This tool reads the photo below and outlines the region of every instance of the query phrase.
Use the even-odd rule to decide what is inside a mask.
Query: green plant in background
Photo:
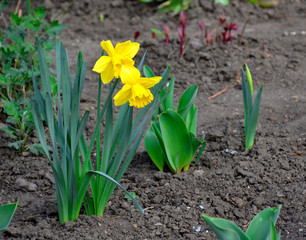
[[[184,11],[188,9],[190,4],[191,4],[192,0],[140,0],[138,1],[146,3],[155,2],[163,2],[158,7],[158,9],[164,12],[167,12],[172,11],[172,12],[174,15],[180,12],[180,11]]]
[[[224,5],[228,5],[229,4],[229,0],[214,0],[213,2],[216,4],[220,3],[220,4]]]
[[[259,114],[263,85],[262,83],[260,87],[255,98],[254,103],[253,102],[253,83],[251,74],[247,65],[245,65],[247,79],[245,79],[245,75],[243,69],[241,69],[242,84],[243,96],[244,111],[245,129],[245,149],[248,150],[253,146],[254,142],[255,135]]]
[[[10,223],[13,216],[17,208],[18,202],[9,204],[1,205],[0,208],[0,236],[6,228],[7,228]]]
[[[176,112],[173,103],[174,77],[172,77],[168,87],[169,93],[158,109],[156,111],[152,119],[151,128],[146,132],[145,139],[145,147],[150,157],[160,171],[164,171],[166,166],[174,173],[179,173],[183,170],[188,170],[191,162],[195,154],[200,147],[199,153],[195,163],[196,164],[202,153],[206,145],[204,139],[204,135],[201,140],[196,137],[197,109],[193,103],[196,97],[198,89],[197,85],[190,86],[183,94],[181,97]],[[144,72],[147,77],[155,75],[146,65],[144,68]],[[160,99],[164,97],[167,91],[163,90],[160,95]]]
[[[275,0],[268,1],[264,0],[248,0],[248,2],[252,4],[256,4],[263,8],[267,8],[272,7],[278,4],[279,1]],[[223,5],[227,5],[229,4],[229,0],[214,0],[214,3],[217,4],[219,3]]]
[[[275,227],[276,222],[282,206],[280,205],[276,208],[269,208],[262,211],[255,216],[247,229],[245,233],[236,225],[232,222],[224,219],[208,217],[209,216],[202,215],[203,218],[220,240],[281,240],[281,230],[277,235]]]
[[[27,136],[33,132],[34,127],[30,103],[30,98],[33,92],[32,77],[32,67],[34,76],[38,79],[40,78],[39,65],[37,49],[34,43],[34,36],[38,36],[42,43],[44,50],[51,50],[55,48],[55,44],[54,40],[57,34],[61,33],[65,26],[57,22],[59,21],[54,21],[50,24],[44,19],[46,14],[43,7],[35,8],[31,13],[30,1],[27,1],[28,15],[21,16],[12,12],[10,19],[10,24],[5,31],[0,31],[0,37],[1,41],[0,48],[0,102],[4,111],[7,115],[7,127],[0,128],[10,136],[13,141],[8,145],[14,147],[22,152],[30,148],[26,144]],[[56,93],[57,89],[55,82],[55,77],[50,77],[52,93]],[[48,59],[47,64],[50,65],[52,61],[51,55],[47,54]],[[0,8],[5,7],[4,3],[1,3]],[[34,151],[33,145],[30,149]]]
[[[150,83],[151,79],[146,78],[134,79],[136,86],[128,86],[128,80],[123,78],[124,86],[115,97],[115,105],[122,105],[114,124],[113,119],[113,107],[111,99],[118,83],[119,78],[110,84],[108,96],[101,110],[101,79],[104,84],[111,82],[113,76],[121,72],[125,65],[120,65],[122,57],[126,54],[124,64],[135,64],[130,56],[139,50],[133,45],[129,48],[125,47],[131,42],[122,43],[114,49],[109,42],[101,42],[110,56],[103,56],[98,60],[96,65],[103,64],[94,68],[96,72],[101,70],[101,77],[99,83],[97,123],[92,137],[88,146],[85,139],[84,130],[89,114],[88,110],[80,120],[79,113],[81,96],[84,83],[86,66],[82,59],[82,53],[79,54],[76,74],[72,85],[70,75],[67,54],[61,42],[57,42],[56,54],[57,82],[59,87],[57,108],[53,108],[50,83],[50,77],[42,45],[37,39],[38,52],[40,60],[40,66],[42,85],[42,90],[39,92],[34,75],[33,80],[35,94],[32,99],[32,110],[36,130],[44,151],[48,158],[54,174],[60,222],[73,221],[77,220],[83,201],[87,215],[97,215],[102,214],[110,196],[116,186],[121,187],[142,213],[142,208],[132,195],[128,192],[118,183],[133,158],[149,120],[160,103],[157,96],[164,85],[169,74],[170,68],[165,71],[163,78],[159,77],[154,78],[154,84]],[[139,92],[143,86],[144,93],[150,101],[142,106],[133,122],[133,108],[128,103],[124,104],[120,96],[126,97],[127,95],[125,91],[128,87],[132,88],[136,87]],[[47,124],[52,142],[53,155],[51,160],[47,144],[43,124],[43,120]],[[100,124],[106,112],[103,150],[100,154]],[[91,154],[95,141],[97,148],[97,157],[96,162],[91,162]],[[132,95],[129,100],[130,103],[148,100]],[[116,65],[109,61],[110,57],[117,58]],[[152,93],[146,88],[155,85]],[[141,70],[144,60],[144,56],[139,67]],[[90,183],[91,192],[87,191]],[[57,109],[54,115],[53,109]]]

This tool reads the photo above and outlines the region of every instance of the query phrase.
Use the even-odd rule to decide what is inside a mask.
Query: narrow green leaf
[[[1,205],[0,208],[0,217],[1,215],[0,222],[0,234],[8,227],[17,208],[18,202],[9,204]]]
[[[175,166],[175,169],[179,169],[179,171],[186,165],[192,161],[193,153],[193,149],[189,134],[184,121],[179,114],[174,111],[170,109],[164,113],[160,115],[159,120],[160,126],[165,147],[167,156],[170,162],[175,165],[177,155],[179,154],[178,165]]]
[[[82,79],[80,77],[82,69],[83,64],[84,64],[82,60],[82,54],[83,53],[79,52],[77,63],[77,68],[71,95],[71,119],[70,124],[71,144],[71,149],[73,149],[72,153],[70,154],[74,154],[74,149],[75,150],[78,143],[79,142],[75,142],[77,133],[77,129],[79,120],[79,114],[80,100],[81,95],[80,91],[80,87]]]
[[[251,74],[249,69],[246,63],[245,65],[247,77],[247,81],[248,81],[251,94],[253,97],[253,83]]]
[[[84,114],[82,119],[78,127],[74,142],[77,143],[72,150],[73,154],[72,159],[74,159],[74,156],[76,148],[78,145],[80,139],[82,135],[86,125],[87,121],[89,117],[89,111],[86,111]]]
[[[141,206],[133,196],[124,188],[114,179],[108,175],[102,172],[96,171],[88,171],[85,175],[84,180],[79,190],[77,200],[78,200],[77,209],[81,209],[80,208],[86,192],[90,179],[92,176],[98,174],[103,177],[110,181],[114,184],[121,188],[133,201],[141,213],[143,213],[143,210]]]
[[[32,70],[32,79],[34,92],[35,94],[33,96],[39,107],[41,115],[42,115],[44,121],[45,119],[46,121],[46,113],[44,100],[41,94],[41,93],[38,88],[36,80],[34,76],[33,67]]]
[[[155,77],[155,76],[152,70],[146,65],[144,65],[143,70],[145,77],[148,78]]]
[[[84,203],[85,211],[87,216],[91,216],[95,214],[95,207],[94,202],[91,197],[89,193],[87,192],[89,191],[86,191],[85,200],[84,198]]]
[[[249,85],[245,78],[243,69],[241,69],[242,85],[243,95],[244,113],[245,131],[245,147],[247,150],[247,135],[250,113],[251,112],[253,103],[252,102],[252,95],[250,91]]]
[[[108,94],[107,98],[103,107],[98,118],[96,126],[92,137],[89,145],[87,153],[85,158],[82,172],[81,177],[81,182],[84,177],[87,169],[90,164],[90,157],[93,146],[98,132],[100,128],[99,129],[99,124],[102,120],[107,106],[111,103],[112,97],[112,95],[118,83],[119,79],[115,79],[117,80],[111,85],[111,89]]]
[[[180,99],[177,110],[177,112],[186,122],[187,115],[197,95],[198,87],[197,85],[192,85],[194,86],[190,86],[183,94]]]
[[[247,236],[252,240],[261,239],[267,239],[270,234],[271,229],[270,228],[270,220],[272,217],[272,221],[276,226],[276,222],[282,206],[280,205],[276,208],[269,208],[262,211],[255,216],[249,226],[246,232]]]
[[[50,156],[48,151],[48,147],[46,142],[46,138],[45,136],[43,124],[39,113],[37,104],[34,100],[33,97],[31,101],[32,113],[34,122],[36,131],[41,144],[44,151],[49,160],[50,161],[51,161]]]
[[[165,103],[165,107],[164,111],[168,110],[166,109],[171,109],[175,110],[173,102],[173,98],[174,86],[175,78],[173,75],[169,83],[168,87],[168,91],[169,93],[167,97],[166,98]]]
[[[217,236],[220,240],[250,240],[240,228],[230,221],[223,219],[214,218],[203,215],[202,216],[203,218]]]
[[[187,130],[192,133],[192,134],[196,136],[197,132],[196,130],[197,128],[197,109],[199,109],[192,104],[190,108],[189,113],[187,115],[186,122]]]
[[[198,139],[193,133],[189,132],[190,136],[191,144],[192,142],[193,151],[193,155],[195,154],[199,147],[203,142]]]
[[[274,223],[273,222],[271,217],[270,220],[270,234],[268,238],[268,240],[277,240],[277,235]]]
[[[146,56],[147,51],[146,50],[138,66],[138,69],[141,73],[141,69],[143,68],[144,61]]]
[[[258,120],[259,116],[260,105],[261,101],[261,97],[263,88],[263,84],[261,84],[260,89],[259,89],[254,102],[250,116],[248,120],[248,125],[246,141],[246,149],[250,149],[253,146],[254,142],[255,134]]]
[[[44,50],[38,38],[39,37],[35,37],[36,41],[38,53],[39,60],[40,72],[42,84],[42,90],[43,94],[42,95],[44,96],[46,92],[51,95],[50,78],[49,71],[45,55]]]
[[[206,146],[206,141],[204,141],[205,136],[203,136],[201,140],[202,142],[202,146],[201,146],[196,160],[194,164],[195,165],[196,165],[202,154],[202,153],[204,150]]]

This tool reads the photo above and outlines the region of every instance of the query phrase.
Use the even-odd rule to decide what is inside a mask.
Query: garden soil
[[[187,38],[183,56],[179,57],[178,16],[156,12],[157,4],[144,4],[134,0],[113,0],[59,1],[47,0],[45,5],[49,19],[58,18],[67,26],[61,37],[69,53],[71,72],[74,73],[78,51],[82,51],[87,64],[85,88],[82,97],[82,110],[91,110],[86,135],[90,136],[95,128],[98,74],[90,71],[101,53],[100,41],[109,39],[114,43],[134,39],[134,32],[139,31],[141,48],[135,60],[138,64],[142,55],[147,50],[146,64],[150,66],[156,75],[160,75],[167,66],[171,64],[171,74],[175,76],[175,103],[187,87],[196,83],[200,88],[195,103],[198,107],[198,136],[206,135],[207,146],[196,166],[191,166],[188,171],[175,175],[158,171],[141,144],[134,159],[120,182],[127,190],[135,193],[144,210],[144,214],[140,214],[132,202],[127,200],[121,190],[116,189],[110,199],[103,216],[86,217],[83,208],[78,221],[59,224],[54,181],[50,165],[43,155],[37,156],[27,153],[22,155],[7,147],[9,139],[4,133],[0,133],[0,204],[19,201],[18,209],[9,226],[0,239],[151,239],[216,239],[215,235],[202,218],[201,214],[231,220],[245,230],[253,217],[263,209],[283,205],[276,227],[282,231],[282,239],[306,240],[305,203],[306,185],[305,181],[306,139],[306,0],[282,0],[274,7],[265,9],[242,1],[231,1],[227,7],[216,6],[207,0],[194,0],[187,12]],[[239,71],[244,63],[248,64],[253,77],[255,91],[264,83],[259,120],[253,148],[248,152],[244,150],[244,122],[241,79]],[[200,19],[212,32],[218,25],[218,16],[223,13],[240,26],[233,41],[225,45],[220,42],[207,46],[201,46],[198,23]],[[168,46],[161,37],[152,38],[151,28],[163,30],[164,24],[168,24],[172,38]],[[16,4],[10,4],[5,14],[14,9]],[[38,142],[34,134],[29,141]],[[224,89],[219,95],[208,99]],[[5,118],[0,121],[5,125]]]

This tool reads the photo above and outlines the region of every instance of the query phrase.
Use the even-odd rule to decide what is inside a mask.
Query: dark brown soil
[[[143,143],[120,183],[130,191],[134,191],[145,212],[142,216],[120,190],[115,190],[103,216],[89,218],[82,212],[77,222],[58,224],[54,182],[51,169],[46,158],[32,155],[24,157],[5,146],[9,138],[0,132],[0,204],[19,201],[19,206],[9,228],[4,233],[0,239],[217,239],[202,218],[201,214],[229,219],[244,229],[255,215],[265,208],[283,205],[276,229],[282,230],[282,239],[306,239],[305,211],[306,99],[306,50],[305,32],[306,2],[301,0],[282,0],[275,8],[263,9],[243,1],[232,1],[228,7],[216,6],[205,0],[193,0],[192,8],[187,11],[188,20],[187,31],[190,40],[183,57],[179,58],[179,43],[177,31],[178,17],[156,12],[156,5],[142,4],[135,0],[122,0],[52,1],[48,9],[48,17],[60,16],[67,27],[61,37],[68,50],[73,73],[78,50],[82,50],[88,66],[83,105],[83,109],[95,109],[98,78],[91,70],[101,51],[100,41],[109,39],[115,42],[133,40],[134,31],[140,31],[141,50],[136,60],[147,50],[146,63],[159,75],[170,64],[172,68],[172,74],[176,76],[175,97],[176,102],[185,89],[192,84],[198,84],[200,90],[195,104],[199,107],[198,134],[206,134],[207,146],[198,164],[187,171],[177,175],[159,172],[147,155]],[[261,108],[254,148],[249,152],[244,152],[244,134],[242,93],[241,86],[236,83],[238,77],[237,72],[246,61],[249,66],[254,80],[255,90],[264,82]],[[220,13],[225,13],[240,26],[239,34],[246,19],[250,19],[242,38],[244,45],[237,45],[237,38],[227,45],[217,44],[207,47],[200,47],[192,43],[199,31],[197,24],[199,19],[212,28],[217,25],[217,18]],[[160,39],[152,39],[150,28],[162,29],[166,22],[174,38],[168,46]],[[237,84],[212,100],[207,98],[228,86]],[[93,110],[87,134],[91,133],[95,118]],[[106,20],[99,22],[100,12],[104,14]],[[21,189],[20,180],[29,184]]]

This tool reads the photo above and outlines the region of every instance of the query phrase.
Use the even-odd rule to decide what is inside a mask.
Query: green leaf
[[[201,148],[200,149],[196,160],[194,164],[195,166],[197,164],[198,160],[199,160],[201,155],[202,155],[202,153],[204,150],[206,146],[206,141],[204,141],[205,137],[205,135],[204,135],[201,140],[202,144]]]
[[[219,3],[223,5],[228,5],[229,4],[229,0],[214,0],[214,3],[217,4]]]
[[[8,227],[17,208],[18,202],[14,203],[3,205],[0,206],[0,234]]]
[[[155,76],[152,70],[146,65],[144,65],[143,70],[145,77],[148,78],[155,77]]]
[[[189,164],[192,160],[193,156],[193,147],[184,121],[179,114],[174,111],[170,109],[160,115],[159,120],[162,135],[166,152],[169,162],[171,162],[171,165],[175,165],[176,172],[179,173],[182,169],[184,167]],[[178,155],[178,162],[176,160]]]
[[[200,141],[194,134],[190,132],[190,137],[193,148],[193,155],[195,154],[198,148],[203,142],[204,141]]]
[[[150,157],[154,163],[160,171],[164,171],[164,165],[166,157],[158,139],[154,132],[152,130],[148,129],[145,135],[145,139],[144,140],[146,149]]]
[[[130,201],[132,200],[133,199],[128,196],[130,195],[125,194],[125,198],[129,201]],[[136,193],[134,192],[130,192],[131,196],[133,196],[135,198],[136,197]]]
[[[197,85],[192,85],[194,86],[190,86],[183,94],[180,99],[178,106],[177,112],[184,120],[186,122],[187,115],[197,95],[198,87]]]
[[[46,31],[47,33],[50,37],[54,37],[58,34],[63,33],[61,32],[65,29],[66,25],[62,24],[59,24],[57,20],[56,20],[52,22],[50,26],[46,26]]]
[[[224,219],[214,218],[203,215],[202,216],[203,218],[217,236],[220,240],[252,240],[246,236],[245,234],[240,228],[230,221]],[[260,238],[256,239],[259,240]]]
[[[197,128],[197,109],[199,108],[195,107],[192,103],[192,105],[187,116],[186,120],[186,124],[188,131],[192,133],[192,134],[196,136],[197,132],[196,130]]]
[[[112,183],[116,185],[124,191],[132,200],[140,212],[143,213],[143,209],[141,206],[133,196],[124,188],[123,188],[121,184],[119,183],[114,179],[108,175],[102,172],[98,171],[88,171],[85,175],[84,181],[83,181],[79,191],[77,199],[78,199],[78,205],[77,203],[78,209],[81,207],[82,202],[84,198],[85,193],[89,183],[90,179],[93,175],[97,175],[97,174],[112,182]]]
[[[156,34],[159,35],[163,36],[164,38],[164,33],[160,31],[157,29],[151,28],[151,31]]]
[[[34,15],[37,19],[41,21],[44,17],[45,17],[46,13],[44,10],[44,8],[45,7],[41,6],[38,8],[34,8]]]
[[[174,86],[175,78],[173,75],[169,83],[168,88],[169,93],[164,102],[165,102],[165,107],[164,111],[169,110],[167,109],[171,109],[175,110],[173,103],[173,98]]]
[[[274,223],[273,222],[271,217],[270,220],[270,234],[268,238],[268,240],[277,240],[277,235]]]
[[[259,89],[254,102],[254,105],[252,106],[250,115],[248,119],[247,127],[246,144],[246,149],[250,149],[253,146],[254,142],[255,134],[258,120],[259,116],[260,105],[261,101],[261,97],[263,88],[263,84],[261,84],[260,89]]]
[[[258,0],[248,0],[249,3],[253,4],[257,4],[258,2]]]
[[[19,110],[20,112],[17,102],[16,103],[15,99],[11,99],[10,101],[6,100],[3,99],[4,104],[3,105],[4,112],[8,115],[9,115],[15,119],[19,119],[20,115]]]
[[[15,142],[10,142],[8,143],[8,147],[13,147],[18,150],[19,149],[21,148],[23,141],[24,140],[20,140]]]
[[[40,70],[42,85],[42,95],[44,98],[46,91],[51,96],[50,77],[49,71],[45,54],[44,50],[38,38],[36,36],[36,41],[38,53]]]
[[[252,240],[262,239],[263,240],[270,240],[269,237],[271,233],[270,223],[270,219],[272,219],[272,221],[276,226],[276,222],[281,209],[282,205],[280,205],[276,208],[269,208],[262,211],[256,215],[250,224],[246,232],[247,236]]]
[[[252,95],[249,86],[248,81],[245,80],[244,72],[242,68],[241,71],[242,82],[243,98],[244,111],[245,129],[245,147],[247,150],[247,138],[250,113],[252,110],[252,104],[253,106],[252,99]]]
[[[246,63],[245,65],[247,76],[247,81],[248,81],[251,94],[253,97],[253,83],[251,74],[249,69]]]

